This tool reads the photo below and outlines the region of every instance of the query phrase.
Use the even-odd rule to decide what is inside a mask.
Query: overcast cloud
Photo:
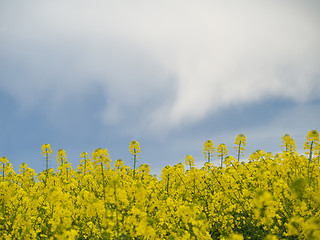
[[[42,98],[52,98],[52,104],[60,104],[65,95],[84,94],[93,85],[98,85],[104,89],[106,99],[103,117],[106,124],[110,124],[120,121],[126,114],[128,108],[145,108],[145,102],[154,102],[153,106],[147,109],[145,118],[149,127],[168,127],[195,122],[212,113],[229,105],[245,104],[274,97],[289,98],[299,102],[315,99],[320,96],[319,66],[320,58],[319,3],[309,1],[310,5],[297,1],[107,1],[58,1],[26,1],[16,2],[2,1],[1,13],[2,63],[4,67],[14,61],[16,67],[4,70],[9,76],[1,79],[1,88],[7,90],[24,104],[34,104]]]
[[[72,102],[74,106],[88,102],[88,109],[96,108],[95,117],[97,121],[106,126],[120,126],[118,133],[140,136],[147,133],[153,136],[164,136],[174,129],[195,125],[229,108],[240,108],[274,100],[289,101],[302,106],[320,99],[320,1],[259,1],[249,0],[239,1],[185,0],[89,1],[80,0],[58,1],[12,1],[0,0],[0,69],[1,73],[0,88],[2,92],[14,98],[22,112],[39,110],[52,125],[58,126],[72,118],[67,102]],[[81,116],[82,109],[78,106],[76,117]]]

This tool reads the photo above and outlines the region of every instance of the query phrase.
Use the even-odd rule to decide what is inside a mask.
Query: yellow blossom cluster
[[[190,168],[191,171],[191,167],[195,166],[194,159],[191,155],[187,155],[185,159],[185,163],[187,167],[188,165]]]
[[[115,160],[113,166],[107,149],[98,148],[92,153],[92,157],[86,152],[81,153],[79,164],[75,170],[68,161],[65,151],[61,149],[57,152],[58,169],[47,168],[38,174],[25,163],[21,164],[19,174],[14,171],[12,165],[5,156],[0,158],[0,239],[7,239],[221,239],[273,239],[320,239],[320,176],[319,133],[314,130],[309,132],[305,145],[306,155],[299,155],[296,151],[295,141],[288,135],[284,135],[282,143],[283,151],[277,154],[258,150],[251,154],[247,162],[242,162],[238,159],[246,144],[245,135],[239,135],[235,143],[237,151],[237,156],[229,156],[225,145],[219,145],[217,152],[224,162],[218,166],[208,162],[201,168],[195,168],[193,156],[188,155],[184,163],[163,167],[160,179],[150,174],[149,164],[142,164],[137,170],[125,165],[122,159]],[[41,149],[47,162],[52,152],[49,144],[44,144]],[[137,154],[141,151],[137,141],[130,143],[130,153]]]
[[[212,140],[208,140],[204,142],[204,146],[203,153],[208,162],[210,162],[211,157],[214,151],[213,141]]]
[[[217,150],[217,157],[220,157],[220,166],[222,167],[223,162],[224,158],[224,157],[228,156],[228,152],[227,148],[225,144],[222,143],[218,145]]]

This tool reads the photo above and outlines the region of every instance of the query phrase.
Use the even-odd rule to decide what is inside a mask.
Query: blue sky
[[[113,162],[120,158],[132,167],[129,144],[134,138],[141,143],[140,164],[147,163],[151,165],[151,172],[159,175],[164,166],[183,162],[187,154],[193,155],[199,168],[203,163],[203,143],[211,138],[216,146],[221,143],[227,144],[230,154],[235,154],[232,148],[234,140],[240,132],[247,136],[246,156],[258,149],[279,153],[282,135],[288,133],[295,139],[301,154],[307,131],[314,129],[320,130],[320,2],[315,0],[299,1],[209,1],[173,0],[154,1],[146,0],[128,1],[74,1],[14,1],[0,0],[0,156],[6,156],[18,172],[20,163],[25,162],[38,172],[44,169],[44,163],[41,153],[41,144],[50,143],[54,152],[49,166],[56,168],[56,153],[59,148],[64,148],[74,168],[79,164],[81,151],[92,152],[96,147],[107,148]],[[213,163],[218,163],[216,156]]]

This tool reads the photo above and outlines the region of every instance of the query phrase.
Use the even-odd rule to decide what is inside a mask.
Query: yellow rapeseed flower
[[[235,143],[234,141],[235,146],[233,148],[237,150],[238,150],[238,162],[240,159],[240,155],[244,153],[242,152],[246,149],[244,148],[246,145],[246,138],[244,134],[239,134],[236,138]]]
[[[195,166],[194,160],[192,156],[191,155],[187,155],[185,159],[185,164],[188,166],[190,166],[190,170],[192,166]]]
[[[227,148],[225,144],[222,143],[218,145],[217,150],[217,154],[218,152],[217,156],[221,158],[220,161],[221,159],[221,166],[222,168],[223,158],[227,156],[228,156],[228,152]]]
[[[139,156],[138,155],[140,152],[140,145],[138,141],[134,140],[130,143],[129,149],[131,154],[135,155]]]
[[[43,144],[41,148],[42,150],[42,154],[46,156],[51,157],[52,151],[50,145],[51,144]]]
[[[210,161],[210,160],[214,151],[213,141],[212,140],[208,140],[204,142],[204,146],[203,153],[205,157],[205,159],[206,157],[209,163]]]

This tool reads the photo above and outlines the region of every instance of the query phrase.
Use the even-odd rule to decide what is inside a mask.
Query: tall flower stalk
[[[238,150],[237,151],[237,158],[238,162],[239,162],[241,154],[243,155],[243,151],[245,150],[246,143],[246,139],[245,135],[241,134],[239,134],[236,139],[234,143],[235,144],[234,149]]]
[[[204,147],[203,151],[204,155],[207,160],[208,164],[210,162],[213,152],[214,154],[214,149],[213,142],[212,140],[208,140],[204,142]]]
[[[312,161],[312,155],[314,150],[319,148],[319,133],[315,130],[309,131],[307,137],[306,135],[307,140],[304,145],[304,150],[309,150],[305,152],[305,153],[309,155],[307,169],[308,167],[308,179],[310,184],[310,164]]]
[[[228,156],[228,152],[227,148],[225,144],[222,143],[218,145],[217,150],[217,154],[218,152],[217,156],[220,157],[220,164],[222,168],[223,161],[226,156]]]
[[[189,165],[190,171],[193,165],[194,167],[195,165],[194,160],[192,156],[191,155],[187,155],[185,159],[185,163],[188,167]]]
[[[51,144],[43,144],[41,148],[42,150],[42,154],[44,155],[46,163],[46,169],[45,186],[47,183],[48,176],[49,162],[49,158],[51,157],[52,151],[50,145]]]
[[[140,145],[138,141],[134,140],[131,142],[130,143],[129,148],[130,152],[133,156],[133,160],[134,168],[133,176],[135,176],[136,169],[136,165],[140,151]]]
[[[105,213],[107,216],[107,211],[106,192],[106,185],[105,172],[104,174],[105,165],[109,170],[110,168],[110,164],[111,160],[108,153],[107,149],[97,148],[92,154],[93,163],[97,172],[98,172],[100,167],[101,171],[102,182],[103,192],[103,197],[104,203]]]

